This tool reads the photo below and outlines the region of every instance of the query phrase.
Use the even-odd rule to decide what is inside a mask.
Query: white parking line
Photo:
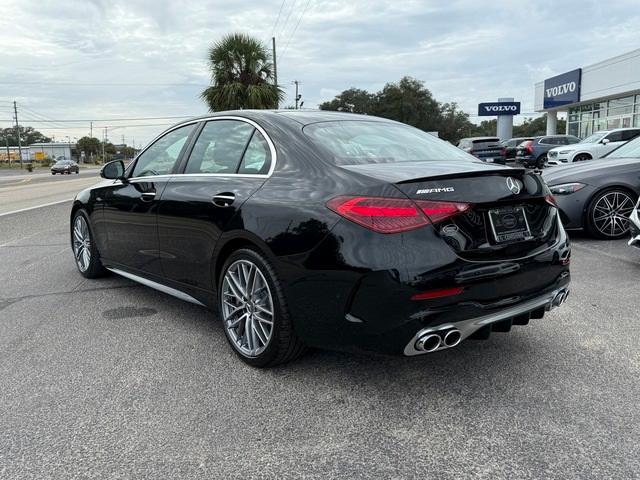
[[[72,201],[73,197],[68,199],[60,200],[53,202],[48,203],[34,206],[21,209],[3,213],[0,213],[0,217],[19,213],[45,207]]]

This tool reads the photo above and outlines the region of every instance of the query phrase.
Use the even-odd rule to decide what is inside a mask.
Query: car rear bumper
[[[461,258],[430,229],[422,229],[400,235],[372,236],[370,241],[351,243],[361,235],[353,230],[362,228],[341,221],[317,252],[323,261],[308,260],[305,266],[319,269],[313,276],[306,274],[304,279],[288,279],[291,315],[297,332],[309,345],[326,348],[373,351],[394,354],[407,354],[408,345],[413,345],[423,332],[459,329],[463,340],[478,330],[493,324],[504,330],[512,324],[525,324],[531,318],[542,318],[559,292],[566,292],[570,281],[569,263],[570,245],[564,229],[558,224],[558,235],[554,243],[526,258],[491,261],[471,261]],[[429,299],[414,299],[417,294],[460,286],[463,290],[455,295]],[[335,259],[327,261],[328,252],[334,252]],[[349,240],[340,245],[338,238]]]

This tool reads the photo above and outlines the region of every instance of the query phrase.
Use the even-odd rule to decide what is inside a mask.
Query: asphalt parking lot
[[[266,371],[252,369],[239,361],[228,347],[220,323],[208,311],[115,276],[93,281],[82,278],[76,271],[68,243],[68,202],[0,217],[0,479],[35,478],[469,478],[639,478],[640,327],[637,298],[640,273],[640,252],[627,247],[625,241],[600,242],[577,236],[573,242],[572,295],[564,307],[507,334],[495,333],[487,342],[468,341],[449,351],[416,358],[388,357],[313,351],[297,362]]]

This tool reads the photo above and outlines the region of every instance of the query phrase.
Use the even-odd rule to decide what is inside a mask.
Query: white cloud
[[[512,96],[523,103],[523,112],[533,110],[533,84],[548,76],[637,48],[640,35],[636,27],[640,15],[634,2],[532,2],[455,0],[449,1],[309,0],[307,12],[300,18],[308,0],[286,0],[276,32],[279,54],[279,78],[293,103],[293,79],[300,80],[305,105],[311,107],[352,86],[374,91],[406,74],[421,79],[440,101],[456,101],[467,111],[474,114],[478,102],[493,100],[501,96]],[[230,31],[243,30],[269,43],[282,0],[201,1],[143,0],[11,0],[4,2],[0,30],[0,125],[10,124],[9,102],[16,99],[23,108],[22,118],[90,119],[195,115],[207,110],[198,95],[208,83],[207,50],[211,43]],[[32,123],[49,134],[79,136],[88,133],[88,123],[66,129],[46,128],[68,124]],[[135,136],[138,143],[154,136],[162,126],[116,129],[118,135]]]

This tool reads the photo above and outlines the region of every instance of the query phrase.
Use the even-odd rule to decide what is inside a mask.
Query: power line
[[[305,14],[310,4],[311,0],[307,0],[307,2],[295,26],[293,31],[288,40],[281,56],[281,61],[283,60],[282,59],[286,53],[287,49],[297,30],[299,25],[300,25],[301,21]]]
[[[276,21],[272,29],[272,37],[274,34],[276,29],[279,22],[284,5],[286,1],[287,0],[283,0],[280,7]]]
[[[293,2],[285,21],[284,25],[281,31],[283,37],[286,30],[286,27],[288,23],[290,17],[295,7],[297,0],[293,0]]]
[[[74,82],[62,81],[58,82],[44,81],[0,81],[0,85],[27,85],[58,86],[67,86],[90,87],[96,86],[103,87],[115,87],[148,86],[146,87],[155,86],[161,87],[166,86],[183,86],[206,87],[209,85],[202,83],[186,82],[164,83],[127,82],[129,83],[107,82]]]
[[[117,118],[97,119],[93,118],[89,119],[49,119],[45,120],[33,119],[23,119],[23,123],[27,121],[33,123],[54,122],[61,123],[96,122],[102,121],[103,122],[135,121],[148,120],[180,119],[188,118],[192,118],[194,115],[187,115],[185,116],[173,116],[151,117],[143,117],[121,118]]]

